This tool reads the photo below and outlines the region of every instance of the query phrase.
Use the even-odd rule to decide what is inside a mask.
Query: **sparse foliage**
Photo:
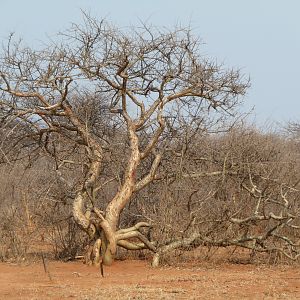
[[[274,136],[265,136],[236,125],[226,134],[236,117],[236,108],[250,83],[236,70],[229,70],[203,55],[200,42],[187,29],[177,28],[171,31],[144,26],[120,30],[103,20],[99,21],[85,15],[83,25],[76,25],[59,35],[60,42],[50,44],[43,49],[35,50],[24,46],[12,36],[4,47],[0,59],[0,162],[12,167],[16,164],[26,170],[37,168],[43,175],[37,181],[38,189],[31,189],[32,193],[39,191],[43,197],[35,197],[34,204],[44,213],[32,223],[42,228],[54,242],[57,257],[76,257],[79,243],[89,245],[87,260],[95,263],[112,264],[118,247],[130,250],[148,249],[155,253],[153,265],[157,265],[162,255],[177,248],[187,249],[202,245],[247,247],[255,252],[277,252],[295,260],[298,256],[298,175],[295,162],[298,153],[289,142]],[[88,240],[79,233],[73,221],[85,232]]]

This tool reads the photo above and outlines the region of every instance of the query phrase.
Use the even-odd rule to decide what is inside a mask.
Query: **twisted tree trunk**
[[[128,126],[131,152],[122,186],[115,196],[110,202],[104,212],[100,211],[95,205],[95,196],[94,192],[96,182],[99,176],[102,156],[102,150],[95,140],[90,137],[84,130],[79,131],[88,142],[87,147],[87,153],[89,154],[90,164],[87,176],[76,196],[73,205],[73,215],[75,220],[88,234],[90,238],[94,243],[88,259],[92,261],[94,264],[98,264],[101,258],[104,265],[112,265],[116,253],[117,245],[130,250],[149,249],[155,252],[155,246],[140,232],[140,228],[151,226],[147,223],[141,222],[130,228],[118,230],[118,224],[120,215],[125,206],[130,200],[134,192],[142,188],[154,178],[153,168],[157,168],[160,160],[160,155],[154,160],[153,167],[148,176],[136,183],[136,172],[141,160],[141,155],[138,145],[138,138],[135,132],[135,125],[131,122]],[[133,238],[138,239],[139,243],[128,241]],[[87,203],[91,202],[91,209],[86,209]],[[77,126],[82,126],[82,124],[77,123]]]

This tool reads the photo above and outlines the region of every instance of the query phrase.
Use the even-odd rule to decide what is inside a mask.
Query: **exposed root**
[[[147,246],[143,243],[134,243],[129,241],[123,240],[119,240],[117,243],[117,245],[122,247],[128,250],[140,250],[147,249]]]
[[[129,250],[133,250],[148,249],[154,252],[156,252],[156,248],[152,242],[147,239],[147,237],[140,232],[139,229],[143,227],[150,227],[151,225],[145,222],[140,222],[135,225],[135,226],[128,228],[119,230],[116,234],[117,244],[122,247]],[[126,241],[133,238],[137,238],[142,243],[131,242],[133,241]]]
[[[189,237],[174,241],[169,244],[163,246],[159,248],[159,249],[155,254],[153,257],[152,262],[152,267],[158,267],[160,262],[160,259],[163,254],[171,251],[178,248],[187,247],[194,243],[195,240],[200,237],[200,234],[193,232]]]

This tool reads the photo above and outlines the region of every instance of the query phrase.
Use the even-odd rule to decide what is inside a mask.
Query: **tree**
[[[195,132],[205,126],[208,116],[215,120],[234,114],[235,108],[248,86],[248,81],[237,71],[227,69],[201,54],[201,45],[187,29],[161,30],[144,26],[123,31],[112,26],[103,20],[99,21],[85,14],[84,25],[74,25],[60,36],[61,40],[37,51],[25,46],[11,37],[2,52],[0,63],[0,87],[1,93],[0,108],[6,124],[16,124],[11,129],[15,139],[14,147],[20,147],[27,150],[30,154],[44,152],[53,159],[58,176],[65,186],[69,185],[63,174],[68,171],[68,166],[79,164],[83,170],[73,198],[73,216],[78,225],[87,233],[94,244],[92,253],[95,262],[99,262],[101,255],[103,264],[110,265],[113,261],[118,245],[127,249],[149,249],[156,252],[156,243],[148,239],[141,229],[154,225],[141,221],[128,228],[119,228],[120,215],[133,196],[154,181],[159,179],[159,168],[166,152],[172,153],[172,139],[182,131],[182,125]],[[111,161],[109,155],[117,146],[113,143],[126,137],[123,155],[126,165],[118,179],[119,185],[113,196],[106,204],[102,203],[102,211],[98,205],[102,187],[109,182],[115,182],[115,178],[104,181],[105,168]],[[8,147],[4,154],[7,160],[13,159],[12,147]],[[80,163],[69,158],[73,156],[81,159]]]

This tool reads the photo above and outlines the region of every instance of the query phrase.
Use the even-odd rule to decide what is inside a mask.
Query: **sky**
[[[98,19],[104,18],[121,27],[140,24],[141,21],[157,26],[164,26],[170,28],[176,25],[192,28],[194,35],[198,36],[204,44],[203,48],[204,54],[231,68],[238,68],[251,79],[251,85],[244,99],[243,111],[250,111],[253,107],[252,119],[259,125],[283,124],[289,121],[300,121],[300,22],[300,0],[164,0],[105,0],[53,0],[49,1],[35,0],[0,0],[0,42],[4,41],[11,32],[15,32],[19,36],[28,44],[35,46],[67,28],[73,23],[82,23],[82,9]]]

